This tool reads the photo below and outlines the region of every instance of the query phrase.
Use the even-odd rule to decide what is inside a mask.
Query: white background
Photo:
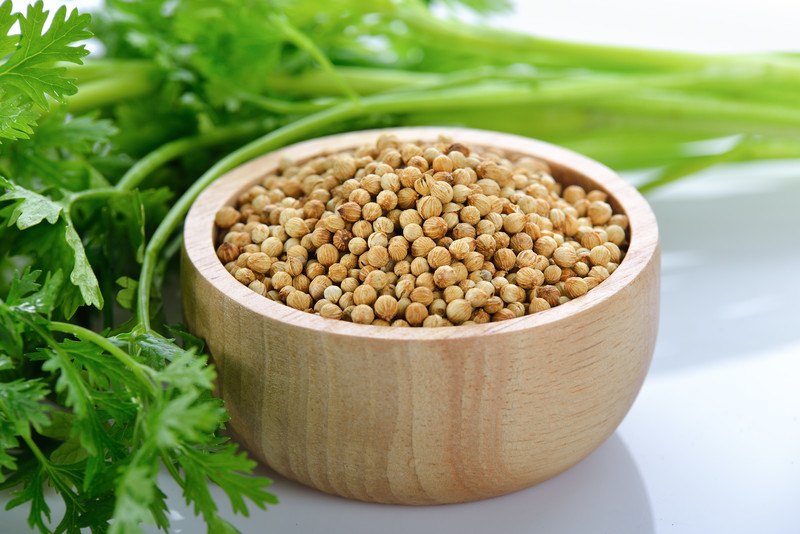
[[[416,508],[363,504],[325,495],[277,477],[273,490],[283,502],[272,510],[233,520],[245,532],[312,533],[554,533],[799,533],[800,529],[800,286],[797,270],[800,260],[800,162],[781,162],[714,169],[693,180],[667,188],[648,197],[659,219],[663,248],[663,285],[660,333],[652,368],[636,404],[614,436],[578,466],[539,486],[503,497],[472,504]],[[607,0],[603,2],[561,1],[519,1],[518,15],[500,18],[495,24],[548,36],[607,43],[714,52],[780,50],[800,51],[800,1]],[[175,531],[194,533],[206,530],[185,508],[174,486],[165,479],[175,511]],[[0,532],[27,532],[23,510],[4,512]]]

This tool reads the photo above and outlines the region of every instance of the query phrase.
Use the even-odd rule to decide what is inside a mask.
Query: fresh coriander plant
[[[61,7],[49,18],[40,0],[18,13],[7,0],[0,3],[0,438],[0,488],[12,492],[8,507],[27,505],[31,527],[43,532],[138,532],[145,523],[168,529],[167,506],[156,476],[163,468],[173,477],[212,533],[235,530],[219,514],[207,485],[219,484],[238,513],[275,503],[266,478],[250,476],[255,464],[223,436],[225,409],[211,394],[215,372],[203,354],[202,342],[172,324],[162,305],[161,289],[176,270],[174,257],[181,245],[177,230],[194,198],[216,177],[248,159],[295,141],[337,131],[387,125],[465,125],[534,136],[576,149],[619,169],[658,168],[644,191],[716,164],[761,159],[800,157],[799,60],[796,54],[714,56],[600,46],[551,40],[468,24],[446,14],[450,1],[434,13],[423,0],[331,1],[291,0],[106,0],[92,17]],[[509,7],[501,0],[464,0],[460,3],[483,14]],[[51,487],[67,504],[63,517],[52,517],[44,496]],[[726,139],[719,151],[700,154],[687,149],[694,141]],[[102,52],[89,59],[83,42],[93,34]]]

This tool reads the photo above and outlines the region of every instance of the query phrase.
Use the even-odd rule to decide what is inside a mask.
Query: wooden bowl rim
[[[201,276],[233,301],[262,316],[301,328],[335,335],[406,341],[480,337],[517,332],[560,321],[591,311],[601,305],[621,289],[634,282],[650,262],[658,250],[658,230],[655,216],[647,202],[637,190],[609,168],[585,156],[549,143],[516,135],[476,129],[447,127],[393,127],[335,134],[293,144],[254,159],[226,173],[204,190],[194,202],[186,218],[183,232],[185,256],[195,267]],[[374,140],[386,133],[396,134],[403,141],[435,141],[441,134],[463,144],[497,148],[505,152],[534,156],[588,179],[610,195],[623,208],[629,219],[630,244],[625,258],[611,276],[585,295],[548,310],[514,319],[477,325],[464,325],[434,328],[392,327],[355,324],[347,321],[327,319],[315,314],[300,311],[257,294],[237,281],[224,267],[217,257],[212,237],[215,213],[225,205],[233,205],[238,194],[256,183],[285,157],[300,161],[323,154],[351,149]]]

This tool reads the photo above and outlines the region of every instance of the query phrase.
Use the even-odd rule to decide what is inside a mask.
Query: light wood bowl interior
[[[558,474],[584,458],[611,435],[629,409],[643,382],[653,352],[658,322],[659,282],[659,247],[656,220],[647,203],[636,190],[603,165],[562,148],[518,136],[467,129],[428,127],[352,132],[299,143],[251,161],[220,178],[199,196],[185,221],[182,281],[184,314],[190,331],[205,339],[219,372],[218,391],[231,415],[230,428],[252,455],[287,477],[326,492],[361,500],[389,503],[422,504],[462,502],[495,496],[528,487]],[[214,213],[276,168],[283,156],[297,161],[370,143],[388,131],[407,141],[434,141],[441,133],[469,146],[491,147],[507,153],[536,156],[548,162],[560,183],[603,189],[610,195],[612,207],[629,215],[631,238],[627,255],[611,277],[583,296],[558,307],[510,321],[433,329],[367,326],[325,319],[272,301],[249,290],[227,272],[214,253]]]

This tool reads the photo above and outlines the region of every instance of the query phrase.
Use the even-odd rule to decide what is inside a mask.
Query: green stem
[[[435,85],[442,80],[443,75],[439,74],[388,69],[340,66],[335,68],[337,72],[355,92],[361,95],[366,95],[413,85]],[[274,92],[291,94],[295,96],[328,96],[338,93],[337,88],[330,77],[319,71],[307,71],[297,75],[271,74],[266,82],[269,88]]]
[[[51,463],[43,452],[35,442],[29,432],[23,433],[19,433],[25,443],[50,476],[53,476]],[[29,423],[23,423],[27,426]]]
[[[84,64],[77,64],[65,62],[58,63],[57,66],[64,68],[67,76],[74,79],[76,83],[81,84],[103,78],[111,78],[134,75],[151,76],[155,74],[158,69],[150,60],[140,59],[93,59],[89,58]]]
[[[271,120],[259,120],[231,126],[221,127],[200,135],[176,140],[163,145],[136,162],[125,174],[116,185],[115,189],[119,191],[128,191],[136,188],[153,172],[168,162],[191,151],[249,138],[269,129],[271,125]]]
[[[761,125],[780,125],[795,129],[800,125],[800,111],[796,107],[737,101],[728,101],[718,98],[700,96],[685,94],[651,93],[630,96],[600,103],[601,107],[627,113],[636,113],[651,116],[663,116],[681,119],[685,117],[704,118],[710,121],[736,121]]]
[[[162,145],[138,161],[124,174],[115,187],[119,191],[129,191],[138,187],[154,171],[168,162],[192,151],[249,138],[269,129],[271,125],[269,120],[262,120],[222,127],[200,135],[178,139]]]
[[[332,78],[341,92],[347,97],[352,100],[358,100],[358,95],[338,73],[329,59],[306,34],[299,30],[284,16],[273,15],[270,19],[273,23],[277,25],[288,39],[299,48],[307,53],[313,58],[326,74]]]
[[[143,97],[152,93],[158,86],[158,78],[146,72],[132,71],[118,76],[108,77],[90,81],[82,85],[78,93],[67,98],[67,110],[74,114],[80,114],[90,110],[100,108],[123,101]]]
[[[70,208],[78,202],[87,200],[91,200],[107,198],[119,195],[121,193],[119,190],[112,188],[97,188],[93,189],[89,189],[72,193],[68,197]]]
[[[142,365],[134,360],[131,356],[104,337],[91,330],[73,324],[60,322],[50,322],[50,328],[54,331],[69,334],[83,340],[94,344],[106,351],[131,371],[141,384],[148,388],[151,393],[156,397],[159,393],[159,389],[149,374],[150,368]]]
[[[325,98],[299,102],[288,101],[249,93],[240,93],[239,98],[243,101],[248,102],[268,112],[282,114],[303,114],[312,113],[332,106],[340,101],[337,99]]]
[[[721,154],[714,154],[689,158],[666,167],[655,177],[639,186],[639,190],[644,193],[648,192],[678,180],[686,176],[718,164],[748,161],[782,159],[800,159],[800,141],[793,139],[765,139],[748,137],[744,139],[731,149]]]
[[[525,62],[540,65],[626,71],[686,70],[745,64],[758,66],[778,71],[795,80],[800,79],[800,63],[777,55],[713,55],[674,51],[651,50],[630,47],[602,45],[556,40],[501,29],[449,21],[430,16],[426,9],[404,6],[396,10],[396,17],[408,25],[411,34],[427,46],[447,52],[464,51],[468,54],[503,59],[506,63]]]

